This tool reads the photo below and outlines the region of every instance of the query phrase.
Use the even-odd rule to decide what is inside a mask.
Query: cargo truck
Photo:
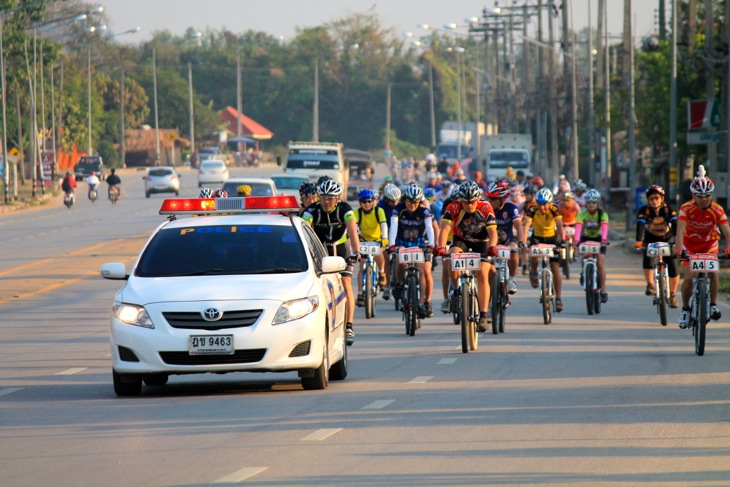
[[[481,152],[480,159],[483,165],[483,171],[487,177],[502,177],[506,175],[507,169],[511,167],[515,171],[522,170],[527,174],[532,174],[532,142],[531,135],[527,134],[511,134],[505,133],[485,136],[481,139]]]

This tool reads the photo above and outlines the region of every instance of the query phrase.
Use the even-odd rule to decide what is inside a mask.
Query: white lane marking
[[[25,388],[19,387],[12,387],[10,388],[0,389],[0,396],[3,396],[8,395],[21,390]]]
[[[221,478],[213,482],[212,481],[212,485],[219,484],[230,484],[237,483],[259,474],[263,472],[270,467],[247,467],[239,470],[227,476]]]
[[[394,400],[377,400],[368,405],[364,406],[362,409],[381,409],[389,405],[394,402],[396,401]]]
[[[344,428],[329,428],[327,429],[321,429],[313,432],[305,437],[301,438],[302,441],[321,441],[337,433]]]
[[[441,365],[454,364],[457,359],[455,358],[443,358],[437,362],[437,365]]]
[[[70,368],[61,372],[59,372],[53,375],[72,375],[78,373],[87,369],[88,368],[82,367],[78,367],[76,368]]]
[[[423,383],[427,382],[433,378],[435,376],[419,376],[421,377],[416,377],[410,381],[408,382],[411,383]]]

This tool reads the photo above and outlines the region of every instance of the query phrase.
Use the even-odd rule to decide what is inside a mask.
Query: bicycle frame
[[[364,294],[365,308],[365,312],[367,320],[375,316],[375,300],[378,290],[378,269],[373,256],[380,254],[381,248],[379,243],[375,242],[360,242],[360,253],[367,256],[365,260],[362,264],[362,279],[360,288]]]
[[[667,308],[670,298],[669,280],[667,266],[664,258],[671,256],[672,249],[670,244],[666,242],[657,242],[648,244],[646,250],[647,256],[653,259],[653,276],[655,295],[653,302],[657,306],[657,311],[660,316],[660,322],[663,326],[667,326]]]
[[[459,295],[459,303],[458,310],[461,324],[462,352],[466,353],[470,350],[476,350],[478,345],[478,335],[476,329],[480,318],[479,313],[477,281],[475,271],[481,269],[481,255],[478,253],[454,253],[450,255],[452,271],[459,271],[458,283]]]
[[[540,300],[542,305],[544,324],[550,324],[552,319],[552,310],[554,306],[555,292],[552,272],[550,262],[550,258],[554,256],[555,248],[554,244],[537,244],[530,247],[530,255],[539,257],[541,262],[541,269],[538,274],[538,278],[540,293]]]
[[[690,326],[692,329],[694,338],[696,355],[700,356],[704,355],[706,336],[706,326],[710,319],[710,284],[709,273],[719,272],[719,258],[718,254],[697,253],[699,254],[690,254],[687,258],[691,271],[697,272],[697,276],[693,278],[692,285],[692,294],[690,302]]]
[[[509,295],[507,285],[509,277],[509,269],[508,262],[511,256],[512,249],[507,246],[499,245],[495,247],[497,254],[491,259],[495,268],[494,283],[492,287],[492,333],[496,334],[504,332],[504,325],[506,309],[510,304]]]
[[[600,313],[600,288],[597,259],[598,254],[601,248],[601,243],[594,241],[583,241],[578,246],[578,253],[582,255],[582,265],[583,287],[586,294],[586,304],[589,315]]]
[[[413,337],[416,329],[420,327],[420,321],[417,310],[420,303],[420,271],[417,266],[418,263],[423,263],[425,259],[423,250],[417,246],[410,248],[400,248],[398,252],[399,263],[406,265],[403,284],[402,311],[406,329],[406,333]]]

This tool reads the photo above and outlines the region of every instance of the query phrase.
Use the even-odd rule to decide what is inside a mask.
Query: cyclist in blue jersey
[[[519,208],[513,203],[508,201],[511,192],[511,188],[507,180],[499,179],[491,184],[487,193],[495,213],[497,225],[497,240],[498,244],[511,247],[510,258],[508,262],[509,278],[508,290],[509,294],[513,294],[517,292],[517,286],[514,279],[519,265],[519,243],[524,241],[522,219]]]
[[[401,200],[402,195],[399,187],[391,182],[384,184],[381,192],[381,196],[375,208],[382,208],[386,216],[386,224],[389,232],[391,221],[391,215],[394,208]],[[383,299],[389,300],[391,295],[390,276],[388,272],[386,272],[386,282],[383,291]]]
[[[418,265],[421,277],[421,298],[423,302],[419,305],[418,312],[421,318],[433,317],[433,310],[431,301],[433,288],[432,270],[432,247],[426,248],[428,243],[432,246],[435,240],[433,224],[433,215],[429,207],[424,207],[421,203],[424,198],[423,191],[416,183],[405,185],[401,192],[405,199],[394,207],[391,214],[389,236],[390,248],[391,252],[396,251],[398,247],[420,247],[424,249],[425,257],[424,262]],[[391,287],[394,298],[401,298],[403,289],[401,284],[404,273],[404,267],[399,265],[397,273],[399,284]]]

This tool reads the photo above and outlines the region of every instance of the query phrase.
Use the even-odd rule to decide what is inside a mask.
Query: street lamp
[[[435,150],[436,146],[435,117],[434,91],[433,76],[433,62],[429,60],[429,98],[430,120],[431,146],[431,150]],[[411,45],[418,47],[423,47],[424,43],[419,40],[411,40]],[[413,38],[414,34],[410,32],[404,32],[404,36],[407,38]],[[434,53],[432,45],[432,49],[431,52]]]
[[[461,138],[462,128],[462,64],[461,57],[465,50],[462,46],[455,46],[457,47],[447,49],[447,51],[457,53],[457,95],[458,99],[457,110],[457,160],[460,162],[462,158],[461,156],[462,136]]]
[[[191,160],[194,153],[195,153],[195,144],[194,139],[195,135],[194,112],[193,87],[192,68],[192,63],[188,61],[188,79],[189,109],[190,139],[191,147],[190,145]],[[203,35],[201,31],[197,31],[188,35],[188,39],[192,39],[196,40],[201,38]],[[240,118],[240,112],[239,114],[239,120]]]

